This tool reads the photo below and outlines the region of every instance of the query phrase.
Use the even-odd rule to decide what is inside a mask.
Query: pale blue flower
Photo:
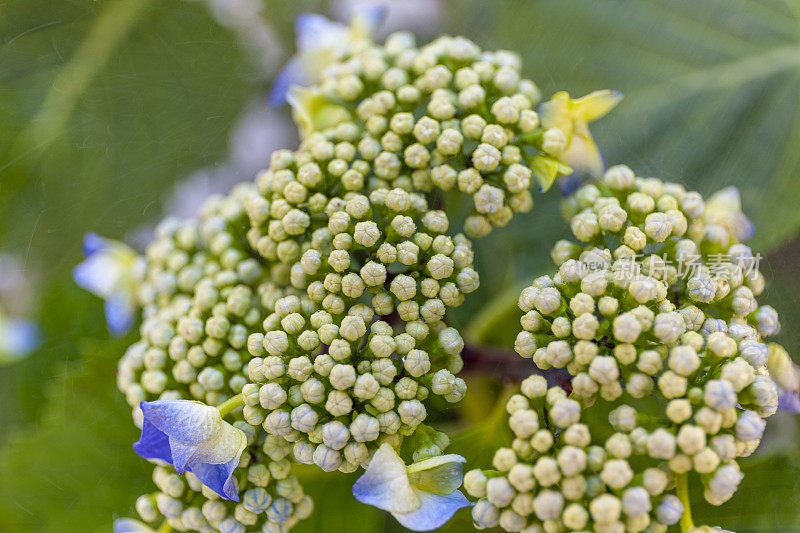
[[[0,310],[0,364],[5,364],[15,362],[24,358],[40,345],[40,333],[37,325],[29,321],[17,318],[7,317]]]
[[[458,489],[463,481],[462,469],[463,457],[452,454],[435,457],[406,466],[394,449],[389,444],[383,444],[375,453],[366,471],[354,484],[352,491],[357,500],[390,512],[404,527],[416,531],[426,531],[438,528],[448,521],[458,509],[472,505]]]
[[[155,531],[147,525],[137,520],[129,518],[123,518],[113,521],[113,533],[155,533]]]
[[[136,273],[139,262],[137,253],[131,248],[120,242],[103,238],[93,233],[89,233],[84,237],[83,248],[85,260],[73,270],[73,277],[78,285],[99,297],[105,300],[105,314],[109,329],[113,335],[124,335],[133,324],[137,308],[135,295],[137,283]]]
[[[152,402],[141,402],[143,417],[142,433],[140,439],[133,447],[138,454],[147,459],[158,459],[173,465],[178,473],[191,472],[206,486],[221,496],[239,502],[236,483],[232,475],[239,463],[241,455],[248,441],[242,431],[223,420],[218,409],[199,402],[186,400],[160,400]]]
[[[299,15],[295,22],[297,52],[287,63],[276,78],[269,96],[269,103],[274,106],[282,105],[286,100],[290,86],[306,86],[319,82],[325,67],[345,57],[352,46],[360,42],[369,41],[386,14],[386,7],[378,5],[367,8],[354,13],[348,25],[332,21],[321,15],[306,13]]]

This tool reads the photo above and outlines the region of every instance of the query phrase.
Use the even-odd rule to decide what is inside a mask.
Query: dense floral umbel
[[[472,512],[474,523],[480,529],[498,526],[507,531],[543,532],[548,531],[666,531],[667,526],[678,523],[683,511],[683,503],[667,490],[672,481],[668,472],[653,465],[634,471],[631,460],[636,444],[619,432],[605,439],[599,438],[582,419],[590,416],[582,411],[579,402],[569,398],[564,390],[558,387],[549,388],[543,376],[531,376],[522,382],[522,394],[516,394],[508,400],[509,426],[515,437],[511,447],[497,449],[493,461],[494,470],[472,470],[465,475],[464,486],[470,495],[479,499]],[[622,427],[613,415],[610,420],[615,429]]]
[[[308,146],[322,160],[319,169],[329,185],[341,178],[343,190],[398,188],[425,193],[456,190],[472,195],[473,209],[465,224],[465,232],[472,237],[486,236],[494,226],[505,226],[516,212],[530,211],[534,202],[529,191],[534,184],[546,191],[557,177],[571,173],[573,165],[582,178],[602,171],[602,160],[586,124],[604,115],[620,100],[621,94],[603,90],[574,101],[561,92],[555,102],[540,109],[547,118],[541,120],[536,106],[543,100],[536,83],[521,76],[521,59],[509,51],[485,52],[467,38],[443,36],[418,49],[410,33],[391,34],[383,46],[364,40],[353,42],[349,50],[338,50],[339,60],[323,67],[318,84],[289,91],[289,100]],[[346,172],[353,159],[359,163],[356,173]]]
[[[683,478],[693,471],[701,477],[706,501],[718,506],[732,497],[743,477],[735,459],[752,454],[760,442],[767,418],[778,408],[777,381],[796,388],[797,377],[785,350],[763,340],[779,330],[776,312],[755,300],[765,287],[756,256],[739,239],[747,237],[746,224],[735,191],[725,190],[705,203],[700,195],[673,183],[636,177],[627,166],[609,168],[600,182],[584,185],[564,205],[576,242],[560,241],[551,252],[559,272],[538,278],[520,294],[519,307],[524,313],[514,349],[541,368],[565,368],[572,377],[569,401],[537,403],[538,413],[519,395],[509,401],[510,424],[516,436],[512,450],[497,452],[494,466],[505,472],[519,460],[532,462],[534,482],[528,490],[501,481],[487,481],[487,487],[503,484],[508,500],[487,494],[488,501],[475,507],[476,524],[487,527],[498,522],[507,531],[520,531],[530,524],[523,507],[503,511],[519,493],[565,481],[550,491],[559,512],[534,512],[539,522],[550,520],[570,529],[613,531],[661,530],[681,517],[683,507],[674,496],[666,496],[658,506],[643,499],[635,515],[625,509],[631,484],[653,472],[665,480],[658,493],[667,489],[667,479]],[[577,420],[581,404],[590,413],[595,403],[615,402],[608,420],[615,432],[603,442],[594,442],[595,453],[585,450],[589,466],[595,457],[597,466],[583,485],[592,503],[573,497],[569,470],[577,460],[561,459],[559,449],[546,459],[539,459],[537,442],[547,439],[546,452],[554,448],[548,437],[537,437],[542,418],[563,429],[563,420]],[[544,393],[533,377],[523,384],[523,392],[535,401],[532,389]],[[569,432],[555,436],[558,444]],[[574,458],[585,456],[570,450]],[[545,482],[537,472],[549,475]]]
[[[239,392],[248,381],[246,344],[249,333],[261,330],[263,317],[274,309],[275,300],[289,293],[275,287],[286,285],[280,275],[270,271],[248,250],[241,228],[244,215],[242,186],[226,198],[214,198],[207,203],[197,223],[167,221],[158,228],[156,240],[146,249],[147,272],[137,294],[145,317],[140,328],[141,338],[129,348],[119,363],[118,384],[132,408],[138,425],[142,423],[139,402],[163,399],[192,399],[216,406]],[[177,531],[285,531],[312,512],[313,504],[291,472],[291,443],[268,435],[257,425],[247,424],[240,410],[226,416],[247,436],[248,444],[233,475],[238,487],[237,502],[224,499],[205,486],[190,471],[183,479],[171,469],[156,467],[153,478],[160,492],[143,496],[137,502],[137,510],[144,521],[156,525],[165,519]]]

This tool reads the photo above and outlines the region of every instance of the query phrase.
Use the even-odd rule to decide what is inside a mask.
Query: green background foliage
[[[129,449],[136,436],[125,401],[115,389],[114,367],[128,340],[108,340],[100,302],[74,285],[69,272],[80,260],[80,239],[87,230],[122,239],[135,227],[155,222],[163,215],[165,193],[194,170],[223,161],[232,124],[252,97],[264,98],[269,85],[258,73],[234,34],[218,25],[201,2],[137,0],[4,0],[0,10],[0,250],[21,253],[29,270],[37,274],[37,318],[45,331],[44,345],[28,359],[0,372],[0,532],[109,531],[112,518],[131,514],[134,498],[149,487],[149,467]],[[679,181],[705,194],[730,184],[740,187],[745,210],[757,224],[754,248],[763,254],[770,283],[765,298],[781,312],[784,328],[779,340],[794,354],[800,346],[794,325],[800,317],[800,289],[795,271],[800,264],[800,149],[800,3],[793,0],[444,0],[441,31],[469,36],[485,48],[509,48],[522,54],[526,74],[538,82],[546,95],[564,88],[576,95],[604,87],[626,92],[622,105],[593,128],[609,163],[627,162],[639,173]],[[516,332],[515,293],[519,286],[549,268],[549,248],[567,229],[557,212],[558,195],[537,196],[535,210],[478,243],[481,292],[451,316],[475,344],[508,345]],[[743,531],[797,531],[800,515],[796,489],[800,465],[796,418],[785,415],[775,418],[763,450],[746,462],[747,476],[736,498],[719,510],[703,504],[699,486],[693,491],[696,521]],[[514,387],[491,376],[470,374],[470,393],[449,427],[454,433],[452,451],[469,457],[468,467],[485,465],[504,436],[502,403],[496,403]],[[386,514],[356,503],[348,492],[354,476],[323,475],[312,468],[299,471],[319,510],[297,531],[402,531]],[[265,0],[264,12],[288,51],[293,38],[290,21],[301,11],[327,12],[325,2]],[[463,531],[470,527],[468,512],[463,510],[444,530]],[[501,374],[506,363],[500,358],[491,374]]]

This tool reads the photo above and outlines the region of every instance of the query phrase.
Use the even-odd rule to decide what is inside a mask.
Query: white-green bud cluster
[[[472,511],[475,526],[480,529],[498,527],[511,532],[576,531],[618,532],[663,531],[680,520],[684,508],[679,499],[668,491],[672,481],[670,473],[654,464],[636,472],[633,466],[639,443],[624,432],[620,424],[626,427],[636,423],[627,412],[619,412],[611,418],[617,432],[602,441],[595,436],[588,425],[581,421],[581,405],[558,387],[549,387],[543,376],[533,375],[522,382],[522,394],[515,394],[508,400],[509,426],[515,438],[510,447],[497,449],[493,461],[494,470],[472,470],[465,475],[464,486],[470,495],[479,499]]]
[[[788,355],[780,346],[763,341],[778,330],[777,314],[770,306],[760,306],[755,299],[764,289],[764,278],[749,247],[735,241],[734,233],[719,222],[741,217],[741,212],[705,213],[703,197],[676,184],[636,177],[627,166],[610,168],[600,182],[585,185],[566,201],[564,208],[577,242],[559,241],[551,253],[559,271],[554,276],[542,276],[521,292],[518,304],[524,315],[514,349],[541,369],[565,368],[572,377],[570,397],[587,407],[598,401],[624,403],[612,412],[611,424],[617,431],[612,444],[619,454],[604,446],[612,455],[641,456],[647,463],[678,475],[696,472],[704,483],[706,500],[717,506],[731,498],[743,477],[735,460],[753,453],[761,441],[767,418],[778,409],[776,381],[791,373]],[[646,398],[660,400],[661,412],[636,412]]]
[[[142,422],[138,402],[162,399],[195,399],[214,406],[239,393],[248,382],[249,355],[247,344],[249,336],[262,328],[263,317],[273,310],[277,300],[297,291],[270,277],[262,262],[247,251],[245,238],[240,229],[246,219],[243,204],[245,187],[240,187],[227,198],[214,198],[207,203],[197,223],[166,221],[158,228],[156,240],[146,249],[147,271],[139,291],[144,317],[140,330],[141,338],[128,349],[118,365],[118,385],[132,408],[137,425]],[[141,497],[137,502],[137,510],[144,521],[158,525],[164,518],[176,531],[285,531],[313,511],[313,502],[304,493],[297,479],[290,474],[292,444],[261,431],[258,423],[252,424],[250,409],[229,414],[248,437],[248,446],[234,475],[238,481],[240,504],[219,498],[217,494],[203,487],[191,473],[182,478],[170,470],[156,466],[153,477],[159,492]]]
[[[268,332],[252,334],[247,345],[253,357],[249,365],[250,382],[242,389],[252,424],[261,422],[266,432],[294,443],[293,451],[296,461],[317,465],[325,471],[337,470],[349,472],[368,463],[373,451],[385,441],[398,447],[403,437],[413,435],[427,415],[425,401],[431,392],[451,402],[459,402],[467,391],[464,381],[454,375],[464,366],[460,356],[463,342],[458,332],[440,320],[429,324],[422,320],[407,321],[400,330],[377,318],[373,309],[363,304],[353,304],[346,315],[335,315],[326,310],[310,312],[302,307],[300,297],[290,296],[277,300],[274,313],[267,317]]]
[[[297,478],[290,473],[291,444],[258,431],[242,420],[234,424],[244,431],[248,438],[248,446],[241,458],[237,476],[239,482],[240,502],[224,499],[202,485],[191,472],[179,477],[173,470],[158,466],[154,467],[153,480],[159,491],[141,496],[136,501],[136,510],[143,521],[156,527],[165,521],[176,531],[220,532],[234,532],[243,533],[247,531],[281,532],[290,530],[298,521],[308,517],[313,512],[314,502],[305,494]]]
[[[413,36],[403,33],[390,36],[385,45],[373,44],[358,47],[323,71],[320,84],[307,89],[314,102],[296,114],[304,116],[307,149],[327,157],[321,172],[341,179],[344,190],[359,190],[366,181],[369,188],[397,188],[424,193],[457,190],[472,196],[473,209],[465,224],[465,232],[472,237],[486,236],[494,226],[505,226],[516,212],[528,212],[534,204],[530,191],[534,183],[546,189],[557,175],[568,170],[558,159],[570,141],[571,132],[542,128],[536,108],[542,96],[535,82],[522,77],[520,56],[508,51],[485,52],[467,38],[442,36],[427,45],[416,47]],[[358,159],[360,165],[373,167],[370,173],[347,170],[347,157]]]

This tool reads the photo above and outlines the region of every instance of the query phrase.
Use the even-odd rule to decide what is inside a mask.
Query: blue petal
[[[129,518],[122,518],[114,521],[113,526],[113,533],[153,533],[152,528],[137,520]]]
[[[144,418],[149,421],[160,431],[171,437],[188,444],[199,444],[211,436],[209,431],[216,431],[216,428],[209,427],[209,410],[215,409],[199,402],[187,400],[156,400],[156,401],[140,403]]]
[[[239,502],[236,483],[232,476],[240,461],[239,455],[229,462],[222,464],[216,464],[196,463],[191,465],[191,470],[200,481],[203,484],[221,496],[236,502]]]
[[[472,505],[460,491],[457,490],[447,495],[439,495],[423,492],[417,492],[422,504],[417,510],[407,513],[393,513],[393,515],[401,525],[413,531],[427,531],[437,529],[446,523],[458,509]]]
[[[310,83],[309,77],[307,72],[299,58],[295,56],[291,58],[281,70],[276,77],[268,97],[268,104],[273,107],[278,107],[286,104],[286,98],[289,88],[294,85],[304,86]]]
[[[114,336],[121,336],[127,333],[134,323],[136,312],[136,307],[132,300],[128,295],[118,294],[113,294],[106,299],[104,308],[105,310],[105,315],[109,330]]]
[[[85,235],[82,246],[82,250],[85,257],[88,257],[97,252],[104,249],[107,245],[107,243],[105,239],[94,233],[90,232]]]
[[[27,355],[40,345],[41,340],[38,326],[32,322],[24,320],[11,318],[6,320],[1,329],[0,350],[5,352],[9,355],[20,357]]]
[[[169,443],[169,438],[165,433],[161,431],[151,422],[146,418],[144,418],[140,440],[133,445],[133,449],[137,454],[146,459],[159,459],[172,465],[172,456]]]
[[[362,17],[365,23],[371,32],[374,33],[383,22],[389,10],[387,5],[380,4],[372,5],[359,10],[356,16]]]
[[[102,298],[107,297],[113,289],[118,279],[119,271],[118,267],[107,254],[97,253],[87,258],[73,269],[73,278],[80,287]]]
[[[352,488],[353,495],[360,502],[392,512],[409,512],[419,507],[419,491],[415,491],[411,486],[405,464],[390,445],[384,443],[378,449],[371,460],[366,471],[355,483]]]
[[[779,409],[795,414],[800,414],[800,393],[797,391],[782,391],[779,397]]]
[[[582,172],[573,172],[573,173],[559,178],[557,181],[561,193],[563,197],[569,196],[581,187],[582,184],[587,181],[588,175]]]
[[[347,30],[343,24],[329,20],[328,18],[322,15],[310,13],[302,13],[295,19],[295,28],[297,45],[298,51],[303,51],[330,43],[332,35],[336,33],[343,33]]]

